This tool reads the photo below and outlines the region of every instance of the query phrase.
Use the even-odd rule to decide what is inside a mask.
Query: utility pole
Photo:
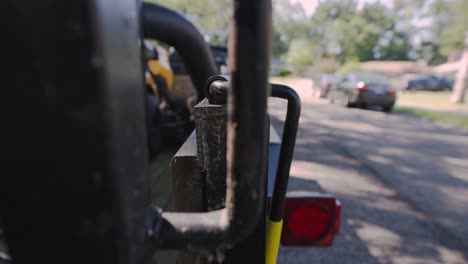
[[[468,30],[466,33],[465,31],[464,49],[462,55],[459,65],[459,70],[456,77],[456,81],[454,86],[452,95],[450,99],[451,103],[457,103],[459,104],[464,103],[464,99],[466,87],[468,83]]]

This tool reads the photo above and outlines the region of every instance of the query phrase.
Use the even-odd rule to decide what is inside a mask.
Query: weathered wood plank
[[[200,212],[204,210],[204,183],[203,174],[199,171],[197,155],[197,150],[196,133],[194,131],[185,142],[173,158],[172,158],[170,166],[172,175],[173,205],[174,210],[180,212]]]
[[[197,143],[198,163],[205,175],[205,185],[206,209],[209,211],[223,208],[225,203],[226,185],[226,142],[227,134],[226,130],[227,114],[226,105],[216,105],[210,104],[206,98],[196,106],[194,111],[195,115],[195,124],[197,132]]]

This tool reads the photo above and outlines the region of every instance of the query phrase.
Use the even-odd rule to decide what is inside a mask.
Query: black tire
[[[150,160],[156,158],[161,149],[162,135],[160,117],[161,116],[159,108],[159,103],[156,97],[151,94],[147,94],[148,121],[147,127],[148,137],[148,148]]]
[[[334,104],[345,107],[351,107],[351,104],[349,103],[349,99],[347,96],[346,100],[343,100],[334,98],[330,98],[330,103],[333,104]]]
[[[321,92],[320,98],[327,98],[328,96],[328,89],[324,90]]]
[[[359,102],[358,107],[362,109],[367,109],[368,107],[366,103],[360,103]]]
[[[349,95],[346,95],[345,100],[342,102],[343,106],[348,107],[346,108],[350,108],[354,106],[352,105],[354,104],[350,103]]]
[[[389,113],[393,110],[393,106],[395,105],[391,105],[389,106],[383,106],[383,112]]]
[[[322,92],[320,89],[316,89],[314,92],[313,96],[316,98],[321,98],[323,97]]]

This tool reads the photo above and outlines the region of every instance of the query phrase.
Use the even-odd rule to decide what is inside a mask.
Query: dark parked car
[[[340,77],[336,75],[329,74],[326,74],[322,75],[318,83],[314,84],[314,96],[318,98],[318,97],[323,98],[327,97],[330,87],[337,84],[341,81],[341,77]]]
[[[425,76],[421,76],[417,78],[411,79],[407,81],[405,86],[404,89],[410,91],[419,90],[436,91],[447,90],[451,90],[453,86],[454,82],[453,81],[443,77],[440,77],[432,75],[427,75]]]
[[[227,47],[223,46],[210,46],[211,51],[213,55],[214,59],[219,71],[222,72],[223,67],[227,67],[228,64],[227,60],[228,58],[228,54]]]
[[[381,106],[385,112],[390,112],[392,109],[396,100],[396,92],[389,84],[389,82],[385,76],[378,74],[357,72],[348,74],[340,83],[331,86],[328,92],[328,96],[333,103],[337,102],[348,107],[357,107],[366,108],[369,106]]]

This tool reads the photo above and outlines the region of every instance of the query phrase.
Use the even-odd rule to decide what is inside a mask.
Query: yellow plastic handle
[[[266,252],[266,264],[276,264],[279,251],[280,240],[281,236],[283,221],[275,222],[268,219],[267,226]]]

